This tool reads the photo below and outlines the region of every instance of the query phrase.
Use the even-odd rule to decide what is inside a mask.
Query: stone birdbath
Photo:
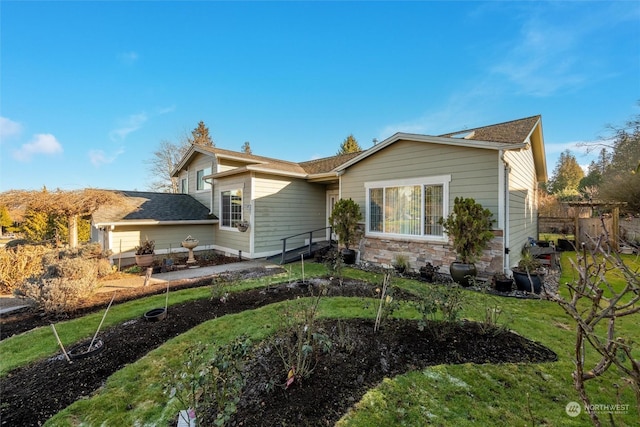
[[[198,246],[199,242],[198,240],[189,235],[188,237],[181,242],[182,247],[188,249],[189,253],[187,264],[192,264],[196,263],[193,252],[193,249]]]

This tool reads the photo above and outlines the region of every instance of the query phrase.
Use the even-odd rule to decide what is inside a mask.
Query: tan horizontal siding
[[[154,241],[156,252],[166,252],[170,250],[182,249],[180,243],[189,235],[199,240],[199,247],[209,246],[213,245],[214,235],[214,225],[169,225],[165,226],[157,225],[152,226],[126,226],[116,227],[111,233],[111,240],[112,250],[114,255],[134,251],[136,246],[146,239]]]
[[[306,183],[304,180],[258,175],[255,180],[256,197],[254,202],[255,206],[256,230],[254,248],[256,253],[279,251],[282,247],[281,239],[292,235],[309,231],[326,226],[326,217],[325,204],[326,194],[324,185]],[[306,236],[298,236],[290,241],[287,247],[291,249],[295,245],[302,245]]]
[[[342,177],[342,197],[355,199],[364,210],[365,196],[364,186],[365,182],[445,175],[451,175],[450,192],[450,201],[451,207],[456,196],[471,197],[493,212],[497,218],[498,200],[498,184],[497,151],[438,145],[409,141],[399,141],[390,147],[350,167]]]
[[[529,237],[537,238],[537,202],[536,193],[537,183],[535,179],[535,168],[531,149],[514,152],[508,152],[504,155],[510,165],[509,188],[509,201],[510,205],[509,226],[511,231],[508,244],[510,251],[510,267],[515,266],[519,260],[521,251]]]

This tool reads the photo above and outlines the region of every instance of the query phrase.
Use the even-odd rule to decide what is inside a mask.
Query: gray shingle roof
[[[441,135],[441,137],[454,137],[457,135],[465,134],[470,135],[465,139],[473,140],[512,143],[520,143],[524,142],[535,125],[542,116],[539,115],[492,125],[471,129],[466,129]]]
[[[363,152],[359,151],[359,152],[343,154],[299,163],[300,166],[309,174],[315,174],[326,173],[331,171],[342,164],[345,163]]]
[[[94,223],[109,223],[127,221],[141,221],[145,220],[160,221],[189,221],[215,219],[215,217],[210,215],[207,207],[191,196],[186,194],[159,193],[153,192],[125,191],[118,191],[127,197],[129,202],[127,207],[120,207],[102,206],[93,216]]]

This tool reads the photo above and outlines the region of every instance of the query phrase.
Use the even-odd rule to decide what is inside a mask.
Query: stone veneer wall
[[[456,260],[456,254],[450,244],[426,242],[397,238],[364,237],[359,243],[360,262],[367,262],[384,267],[391,268],[397,253],[406,256],[411,270],[416,272],[428,262],[438,268],[441,273],[449,274],[449,265]],[[503,236],[502,230],[494,230],[494,237],[480,259],[475,263],[480,275],[489,275],[493,273],[502,272],[504,255]]]

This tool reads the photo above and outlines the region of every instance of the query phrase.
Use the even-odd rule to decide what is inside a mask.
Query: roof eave
[[[286,171],[277,169],[265,168],[258,165],[248,165],[242,167],[229,170],[209,175],[202,177],[205,179],[217,179],[232,176],[249,172],[259,172],[272,175],[293,177],[298,178],[306,179],[309,175],[305,173],[301,173],[292,171]]]
[[[188,151],[187,151],[178,164],[171,172],[171,177],[175,177],[179,175],[178,174],[189,162],[194,153],[196,152],[207,155],[214,158],[216,157],[216,154],[210,152],[202,149],[195,144],[192,144]]]
[[[263,161],[255,159],[249,159],[245,157],[227,154],[219,153],[217,153],[216,156],[219,159],[231,160],[250,164],[263,164],[268,163],[267,161]]]
[[[330,172],[320,173],[316,174],[312,174],[308,175],[307,180],[310,182],[324,182],[337,180],[339,175],[336,171],[332,171]]]
[[[135,226],[152,225],[158,225],[162,226],[169,225],[200,225],[215,224],[220,221],[217,219],[209,219],[205,220],[172,220],[168,221],[152,220],[141,220],[109,221],[105,221],[94,223],[93,226],[98,228],[101,227]]]

